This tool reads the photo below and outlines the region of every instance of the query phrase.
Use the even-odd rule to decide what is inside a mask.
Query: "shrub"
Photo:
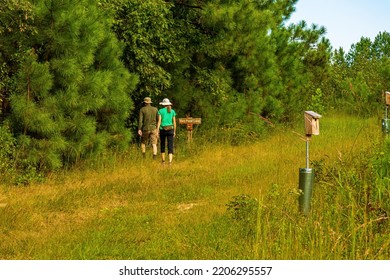
[[[15,158],[16,144],[15,139],[10,131],[8,126],[6,125],[2,125],[4,126],[0,126],[0,141],[1,145],[0,154],[0,172],[5,180],[6,181],[11,178],[15,170],[14,171],[15,163],[14,165],[15,160],[13,159]]]
[[[246,237],[250,236],[254,237],[256,230],[256,226],[258,214],[258,207],[259,205],[257,199],[253,198],[249,195],[245,194],[240,194],[242,195],[234,196],[230,202],[226,204],[228,213],[231,218],[235,221],[244,235]]]

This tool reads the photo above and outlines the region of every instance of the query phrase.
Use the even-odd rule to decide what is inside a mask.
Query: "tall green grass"
[[[298,211],[298,184],[299,168],[305,167],[305,142],[297,135],[303,128],[276,127],[271,130],[268,137],[260,141],[236,146],[214,143],[208,145],[194,135],[194,143],[188,144],[179,137],[173,166],[164,166],[150,158],[142,161],[138,146],[131,147],[126,154],[106,154],[95,160],[82,163],[74,169],[51,175],[45,182],[24,187],[0,186],[0,258],[5,259],[390,259],[390,234],[388,218],[385,214],[390,212],[389,197],[389,149],[385,148],[387,141],[381,133],[378,120],[339,115],[321,119],[320,134],[310,141],[310,163],[316,172],[311,209],[307,216]]]

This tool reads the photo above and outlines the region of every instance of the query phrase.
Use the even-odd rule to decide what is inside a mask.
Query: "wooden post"
[[[179,124],[186,124],[187,132],[187,140],[188,142],[192,142],[192,137],[193,125],[196,124],[201,124],[201,118],[193,118],[188,115],[186,115],[186,118],[179,118]]]

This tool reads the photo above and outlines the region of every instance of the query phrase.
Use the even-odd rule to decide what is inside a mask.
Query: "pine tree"
[[[149,96],[154,100],[163,99],[162,95],[166,94],[166,90],[173,86],[171,70],[175,68],[175,63],[182,61],[183,56],[186,52],[186,36],[187,29],[183,28],[183,24],[180,19],[174,18],[173,1],[159,0],[105,0],[105,6],[116,11],[115,22],[113,29],[118,39],[124,43],[123,61],[129,71],[137,74],[139,78],[137,89],[132,95],[132,99],[136,107],[135,113],[139,110],[142,105],[142,101],[145,96]],[[130,121],[130,126],[136,127],[138,114],[132,114]]]
[[[361,115],[372,115],[373,112],[381,112],[383,109],[383,96],[384,92],[389,90],[390,84],[390,80],[389,76],[390,70],[390,62],[389,58],[390,54],[390,36],[388,32],[378,34],[373,42],[368,38],[362,37],[359,42],[353,44],[347,54],[342,50],[337,50],[333,53],[332,62],[332,83],[327,93],[328,96],[332,97],[332,105],[336,107],[340,107],[349,112]]]
[[[58,168],[67,162],[73,162],[82,157],[102,151],[111,145],[123,145],[129,141],[130,133],[125,127],[125,122],[132,108],[132,104],[129,93],[134,89],[136,79],[124,67],[119,58],[123,54],[119,44],[111,32],[108,20],[93,0],[35,0],[35,25],[38,32],[31,39],[31,50],[18,75],[17,82],[17,91],[11,96],[12,112],[11,119],[22,149],[21,155],[25,157],[29,163],[48,169]]]
[[[293,114],[300,113],[305,104],[321,85],[322,77],[326,77],[326,68],[329,56],[329,44],[323,37],[325,31],[323,28],[300,26],[285,27],[284,23],[294,10],[295,0],[260,1],[242,0],[215,0],[167,1],[155,0],[139,1],[121,0],[122,5],[117,14],[115,29],[117,36],[127,45],[126,58],[126,66],[138,73],[140,78],[139,91],[143,94],[149,93],[158,97],[162,94],[172,99],[180,116],[189,113],[193,116],[202,117],[202,128],[241,126],[247,124],[248,129],[262,129],[257,115],[269,117],[276,121],[290,119]],[[321,79],[316,78],[320,73]]]
[[[9,113],[9,105],[8,101],[10,93],[13,89],[14,84],[13,79],[20,66],[20,62],[23,58],[29,36],[35,32],[33,25],[32,27],[33,13],[31,2],[30,4],[28,0],[3,0],[0,6],[0,78],[0,121],[3,121],[5,116]]]
[[[304,71],[294,72],[299,66],[303,68],[302,59],[301,49],[288,46],[291,42],[291,32],[287,32],[282,24],[293,10],[293,5],[296,1],[287,0],[273,1],[250,1],[246,0],[232,1],[205,1],[198,13],[198,19],[190,21],[200,23],[192,27],[198,31],[191,33],[197,35],[198,40],[194,48],[189,47],[185,48],[193,52],[187,69],[183,70],[183,74],[187,79],[173,77],[174,85],[179,81],[180,87],[175,87],[171,94],[177,96],[179,101],[188,100],[186,111],[194,108],[205,117],[205,126],[208,118],[211,124],[219,126],[247,123],[249,129],[253,129],[259,122],[259,118],[255,115],[262,115],[276,120],[280,119],[285,115],[289,100],[286,96],[292,93],[285,88],[298,86],[300,82],[299,75],[304,75]],[[291,84],[289,78],[282,73],[293,73],[297,76],[296,84]],[[287,52],[281,53],[283,45],[277,40],[284,40]],[[293,60],[295,56],[299,56],[292,65],[288,61],[279,63],[284,60]],[[182,92],[179,88],[186,88]]]

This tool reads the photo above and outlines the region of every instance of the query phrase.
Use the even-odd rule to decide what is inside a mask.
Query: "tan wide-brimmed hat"
[[[149,103],[147,104],[152,103],[151,98],[149,97],[145,97],[144,99],[144,103]]]
[[[172,104],[169,100],[168,98],[164,98],[162,102],[158,103],[161,105],[165,106],[172,105]]]

